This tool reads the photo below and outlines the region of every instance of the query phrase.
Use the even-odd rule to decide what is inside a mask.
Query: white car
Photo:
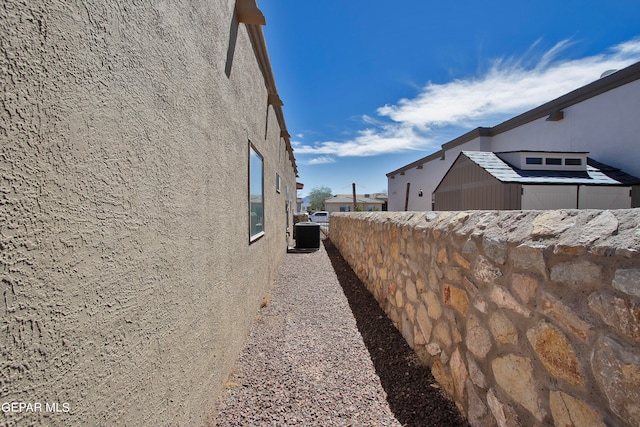
[[[322,223],[328,223],[329,221],[329,212],[325,211],[319,211],[310,215],[309,219],[313,222]]]

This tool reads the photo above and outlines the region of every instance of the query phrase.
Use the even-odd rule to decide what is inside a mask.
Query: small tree
[[[309,198],[310,206],[311,210],[316,211],[325,209],[325,200],[332,197],[331,189],[327,187],[322,186],[320,187],[314,187],[309,194]]]

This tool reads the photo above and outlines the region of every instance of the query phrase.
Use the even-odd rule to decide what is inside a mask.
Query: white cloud
[[[614,49],[618,51],[620,55],[626,55],[637,59],[638,55],[640,55],[640,37],[631,40],[617,45]]]
[[[298,143],[294,146],[297,154],[307,154],[345,156],[368,156],[412,150],[433,148],[444,141],[438,141],[434,130],[443,130],[443,128],[489,126],[497,124],[494,120],[503,120],[549,101],[596,80],[607,70],[624,68],[640,60],[640,36],[613,47],[606,53],[579,59],[560,59],[559,55],[573,43],[569,40],[562,41],[541,55],[532,58],[532,52],[539,42],[534,43],[522,59],[496,59],[489,71],[475,78],[455,80],[444,84],[427,83],[414,98],[401,99],[394,105],[386,105],[377,109],[378,117],[362,116],[363,128],[355,137],[345,141],[321,141],[310,145]]]
[[[557,60],[556,58],[570,43],[566,40],[559,43],[540,57],[535,66],[528,68],[522,65],[522,61],[511,61],[497,60],[486,74],[476,79],[458,80],[443,84],[427,84],[415,98],[401,100],[395,105],[386,105],[376,110],[380,116],[388,117],[394,121],[426,130],[433,127],[478,125],[481,121],[492,116],[511,114],[516,114],[544,103],[598,79],[603,72],[610,69],[620,69],[640,60],[640,38],[613,47],[610,53],[574,60]],[[495,123],[482,123],[482,125],[491,125]]]
[[[336,162],[335,158],[334,158],[330,156],[321,156],[305,161],[301,162],[301,163],[309,165],[327,164]]]
[[[295,154],[323,154],[341,156],[369,156],[411,150],[422,149],[431,144],[431,140],[424,136],[420,135],[410,126],[406,126],[399,124],[386,124],[373,128],[369,128],[358,131],[358,135],[354,138],[350,140],[340,142],[334,141],[325,141],[316,143],[312,145],[299,145],[295,150]]]

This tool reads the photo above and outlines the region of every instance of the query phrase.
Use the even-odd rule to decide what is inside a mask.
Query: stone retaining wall
[[[437,380],[473,426],[640,426],[640,209],[612,211],[521,211],[336,213],[331,216],[331,239],[421,359],[430,365]]]

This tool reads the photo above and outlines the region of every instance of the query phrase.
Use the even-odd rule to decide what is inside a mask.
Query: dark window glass
[[[526,164],[531,165],[541,165],[542,163],[542,158],[540,157],[527,157],[526,160]]]
[[[569,158],[565,159],[565,165],[569,165],[573,166],[582,165],[582,159],[576,158]]]
[[[550,165],[561,165],[562,163],[562,159],[560,158],[546,158],[545,160],[545,164]]]

